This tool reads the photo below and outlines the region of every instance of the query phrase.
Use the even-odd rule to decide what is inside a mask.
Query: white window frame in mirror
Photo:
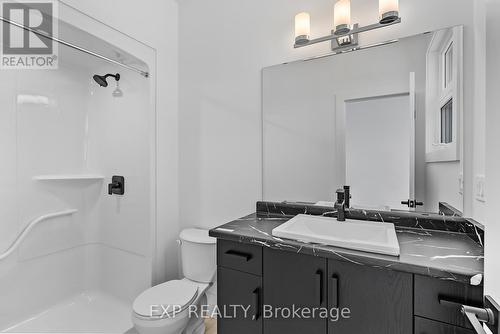
[[[427,53],[426,118],[426,162],[434,162],[459,161],[461,152],[460,145],[462,133],[460,126],[463,113],[463,27],[459,26],[436,32],[431,41]],[[442,120],[441,115],[442,108],[452,99],[452,122],[451,126],[452,138],[451,142],[447,143],[443,143],[441,139]],[[446,54],[452,47],[452,79],[448,82],[446,76]]]

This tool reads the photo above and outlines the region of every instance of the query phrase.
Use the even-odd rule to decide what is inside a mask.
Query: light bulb
[[[399,18],[399,0],[379,0],[379,20],[381,24],[386,24],[391,23],[395,21]]]
[[[295,17],[295,43],[298,45],[302,44],[306,44],[310,39],[310,17],[309,13],[303,12],[298,14]]]
[[[335,34],[344,34],[348,33],[351,29],[351,0],[339,0],[334,7],[334,20]]]

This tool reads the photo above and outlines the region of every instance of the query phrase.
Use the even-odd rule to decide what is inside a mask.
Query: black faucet
[[[336,192],[337,196],[337,200],[335,203],[335,208],[337,211],[337,220],[340,221],[345,221],[345,217],[346,210],[347,208],[347,212],[350,206],[350,187],[348,186],[344,186],[343,189],[338,189]]]

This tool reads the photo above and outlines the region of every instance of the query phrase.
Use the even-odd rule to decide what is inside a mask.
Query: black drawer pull
[[[334,276],[333,275],[330,279],[330,289],[331,293],[330,297],[332,308],[338,309],[339,305],[338,286],[338,277]]]
[[[244,253],[232,250],[229,250],[225,252],[225,256],[226,255],[238,260],[244,260],[247,262],[251,260],[252,259],[252,255],[247,253]]]
[[[439,295],[438,297],[439,303],[441,306],[445,307],[459,311],[461,311],[463,305],[469,305],[473,307],[483,307],[483,305],[482,304],[472,303],[472,305],[470,305],[471,303],[466,300],[458,300],[455,298],[450,298],[443,295]]]
[[[454,309],[459,310],[461,309],[464,304],[459,302],[453,301],[443,298],[439,297],[439,304],[445,307]]]

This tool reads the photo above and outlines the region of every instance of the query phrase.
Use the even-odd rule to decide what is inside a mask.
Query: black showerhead
[[[116,73],[118,74],[107,74],[103,76],[99,75],[94,75],[93,77],[94,81],[100,85],[102,87],[107,87],[108,85],[107,78],[110,77],[114,77],[117,82],[120,80],[120,74]]]
[[[98,75],[94,75],[93,77],[94,81],[98,83],[101,87],[107,87],[108,85],[108,84],[105,77],[103,76]]]

